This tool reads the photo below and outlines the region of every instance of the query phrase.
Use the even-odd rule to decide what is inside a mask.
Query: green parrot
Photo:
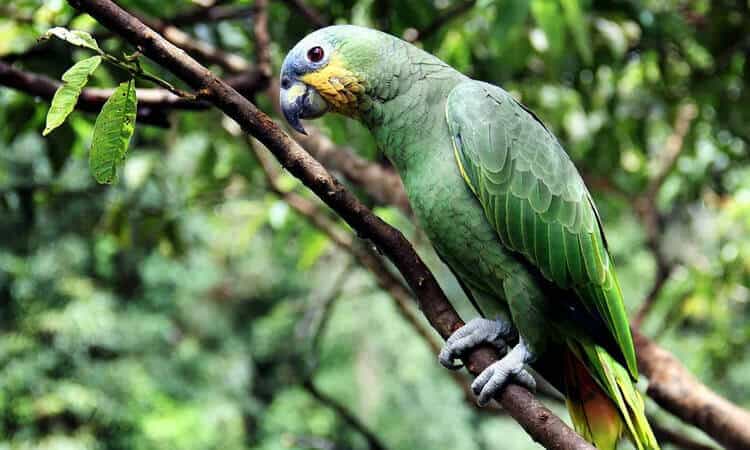
[[[355,118],[369,128],[378,145],[400,173],[414,213],[441,259],[450,267],[479,314],[448,339],[438,359],[452,370],[461,367],[453,361],[484,342],[497,346],[505,356],[482,372],[471,385],[481,404],[486,404],[510,380],[534,389],[536,383],[529,366],[563,393],[576,431],[600,449],[614,449],[621,435],[627,435],[638,449],[659,449],[644,412],[644,403],[634,384],[638,376],[635,351],[615,270],[596,207],[580,175],[555,137],[533,113],[500,87],[470,79],[437,58],[396,37],[366,28],[345,25],[322,28],[305,37],[288,53],[282,66],[280,100],[285,117],[292,127],[304,133],[300,119],[316,118],[330,111]]]

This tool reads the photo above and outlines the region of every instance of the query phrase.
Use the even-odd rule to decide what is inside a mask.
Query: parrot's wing
[[[555,138],[539,119],[501,88],[477,81],[466,81],[454,88],[447,100],[446,115],[459,167],[464,178],[483,206],[488,220],[494,226],[503,244],[525,256],[547,279],[563,289],[573,289],[592,316],[602,319],[622,353],[631,375],[637,377],[635,352],[620,289],[595,206],[576,168]]]

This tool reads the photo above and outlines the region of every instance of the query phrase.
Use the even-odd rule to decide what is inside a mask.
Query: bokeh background
[[[434,352],[389,295],[378,288],[370,273],[270,188],[262,168],[233,123],[214,110],[162,112],[163,126],[139,124],[119,180],[111,186],[96,185],[86,162],[95,115],[77,112],[48,138],[41,135],[49,102],[0,85],[0,449],[363,449],[378,444],[387,449],[528,449],[536,446],[513,420],[496,411],[479,411],[465,397],[459,381],[438,366]],[[602,215],[630,313],[642,312],[642,330],[676,355],[703,382],[737,404],[750,408],[750,125],[748,66],[750,18],[748,1],[441,0],[412,2],[389,0],[307,0],[324,23],[355,23],[405,36],[472,77],[502,85],[535,111],[561,140],[589,184]],[[56,79],[74,62],[91,54],[60,42],[36,42],[51,25],[93,31],[111,54],[134,51],[60,0],[5,0],[0,3],[0,62]],[[189,14],[204,6],[189,1],[119,0],[119,4],[147,18],[180,19],[179,28],[196,38],[253,62],[253,14],[247,13],[216,20],[207,14]],[[316,19],[301,13],[300,1],[271,1],[268,10],[274,75],[287,49],[315,27]],[[407,215],[370,197],[361,186],[350,184],[377,212],[412,238],[451,296],[461,298],[460,290]],[[363,127],[337,116],[316,122],[324,135],[378,164],[386,165]],[[701,442],[711,442],[649,402],[648,409],[655,423]],[[89,85],[112,88],[126,75],[103,65]],[[277,181],[280,188],[316,202],[294,179],[282,173]],[[226,10],[253,11],[252,1],[220,1]],[[261,108],[274,115],[273,97],[262,91],[254,96]],[[213,65],[217,73],[236,77],[225,67]],[[566,415],[559,402],[547,400],[557,412]]]

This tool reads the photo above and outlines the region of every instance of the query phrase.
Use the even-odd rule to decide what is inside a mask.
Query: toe
[[[508,379],[508,375],[507,371],[500,369],[494,371],[493,375],[483,387],[478,395],[477,401],[480,406],[484,406],[489,403],[492,399],[503,387]]]
[[[527,388],[532,392],[536,390],[536,382],[534,378],[528,371],[524,369],[514,376],[514,380],[519,384]]]
[[[472,392],[476,395],[480,395],[484,387],[489,381],[493,376],[495,372],[495,364],[488,367],[478,375],[471,385]]]
[[[440,364],[446,368],[453,370],[458,370],[464,366],[460,363],[454,363],[456,356],[452,347],[445,345],[441,350],[439,354],[439,360]]]

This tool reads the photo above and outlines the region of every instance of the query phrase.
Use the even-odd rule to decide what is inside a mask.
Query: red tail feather
[[[614,450],[617,442],[623,430],[623,421],[615,404],[597,383],[584,365],[572,351],[568,350],[565,357],[565,370],[566,402],[576,431],[601,450]]]

